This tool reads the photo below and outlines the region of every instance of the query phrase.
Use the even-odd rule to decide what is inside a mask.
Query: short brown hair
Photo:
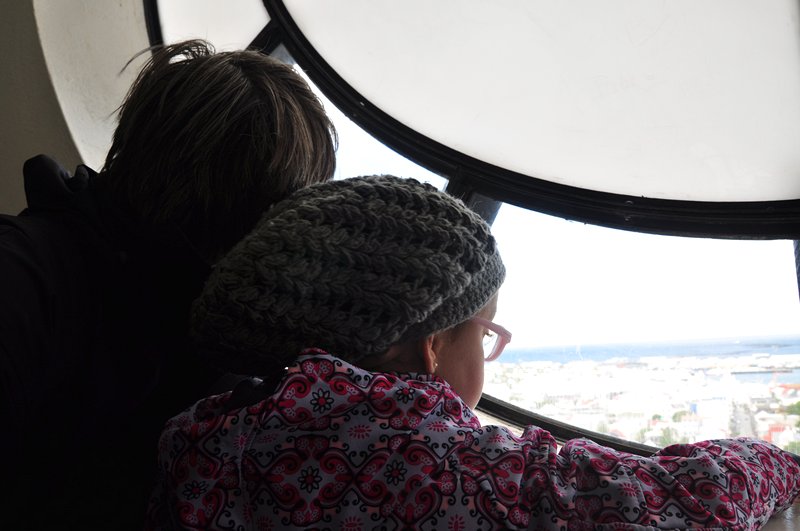
[[[113,201],[151,227],[175,223],[210,261],[221,255],[243,237],[271,204],[306,185],[331,179],[335,168],[336,132],[321,104],[302,77],[289,66],[257,51],[216,52],[206,41],[194,40],[157,48],[139,74],[120,108],[118,126],[99,181]]]

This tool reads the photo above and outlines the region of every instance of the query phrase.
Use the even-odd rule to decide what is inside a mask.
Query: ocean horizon
[[[774,356],[800,354],[800,334],[789,336],[767,336],[735,338],[647,342],[603,344],[581,344],[518,348],[514,348],[513,341],[507,347],[499,361],[510,363],[533,361],[548,361],[562,363],[580,360],[603,361],[616,358],[636,359],[647,357],[727,357],[752,356],[757,354]]]

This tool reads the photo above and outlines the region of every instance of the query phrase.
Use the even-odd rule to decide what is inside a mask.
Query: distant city
[[[800,451],[800,336],[786,336],[637,344],[562,346],[531,349],[508,349],[498,361],[486,365],[485,393],[546,416],[584,428],[655,446],[737,436],[757,437],[794,452]]]

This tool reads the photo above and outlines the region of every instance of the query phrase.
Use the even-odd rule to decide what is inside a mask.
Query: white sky
[[[493,227],[508,271],[507,281],[501,291],[497,320],[514,332],[514,347],[553,344],[580,344],[800,334],[800,307],[791,241],[746,241],[702,239],[659,236],[602,228],[559,219],[504,205]]]

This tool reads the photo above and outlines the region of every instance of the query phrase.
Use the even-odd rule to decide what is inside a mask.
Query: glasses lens
[[[494,350],[498,340],[499,336],[494,332],[490,330],[487,330],[483,338],[483,347],[484,357],[486,358],[490,357]]]

